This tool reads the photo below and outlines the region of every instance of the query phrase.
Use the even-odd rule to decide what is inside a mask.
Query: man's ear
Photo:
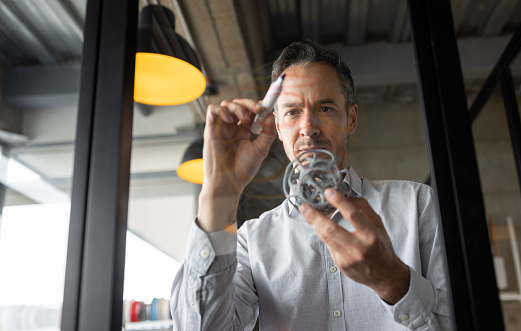
[[[353,134],[355,133],[358,121],[358,106],[355,102],[349,107],[348,118],[348,134],[352,135]]]
[[[273,111],[273,116],[274,114],[276,128],[279,140],[282,141],[282,136],[280,131],[278,118],[277,115],[277,111]]]

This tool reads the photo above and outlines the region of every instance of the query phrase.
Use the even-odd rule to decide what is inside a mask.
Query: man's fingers
[[[248,129],[255,115],[266,110],[259,102],[249,99],[234,99],[232,100],[224,100],[218,105],[209,105],[208,108],[207,115],[212,115],[210,120],[217,121],[219,118],[223,123],[230,124],[237,124]],[[273,116],[270,113],[263,122],[262,125],[264,133],[268,135],[270,141],[272,136],[276,135],[274,120]],[[207,122],[209,119],[207,116]]]
[[[317,234],[321,240],[333,250],[342,248],[350,240],[351,234],[347,231],[315,209],[303,203],[299,208],[300,213],[311,226]]]
[[[225,100],[221,102],[220,106],[224,108],[223,111],[226,111],[233,115],[236,119],[242,123],[249,123],[251,120],[251,114],[252,114],[248,108],[244,105],[240,103],[233,101],[232,101]]]
[[[223,122],[228,123],[233,123],[237,121],[233,114],[226,106],[212,104],[208,106],[207,111],[207,120],[209,120],[213,122],[218,118],[222,120]]]
[[[252,113],[251,120],[255,117],[253,115],[266,111],[270,112],[265,118],[262,124],[262,129],[261,133],[267,134],[270,137],[276,135],[275,122],[274,117],[271,111],[262,106],[261,103],[251,99],[234,99],[233,102],[240,104],[247,108]],[[245,121],[240,123],[246,123]]]
[[[369,229],[371,223],[372,223],[364,212],[359,208],[359,204],[353,202],[355,198],[351,198],[347,199],[341,194],[337,191],[331,188],[325,190],[324,194],[326,198],[335,208],[339,209],[344,218],[350,222],[357,231],[364,231]],[[368,205],[363,207],[367,208],[373,209]],[[379,215],[373,214],[377,217]],[[366,200],[364,199],[358,199],[361,200]]]
[[[349,200],[351,202],[356,206],[361,213],[365,215],[366,218],[374,224],[381,225],[383,224],[379,215],[375,212],[366,199],[353,197],[350,197]]]
[[[241,99],[237,98],[232,100],[234,101],[233,102],[241,105],[247,108],[252,112],[255,114],[260,112],[264,109],[259,102],[256,101],[251,99]]]

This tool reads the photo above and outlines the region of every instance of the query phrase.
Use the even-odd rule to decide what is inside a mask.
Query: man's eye
[[[329,107],[321,106],[320,108],[319,106],[319,111],[323,113],[325,113],[333,111],[333,109]]]
[[[285,116],[294,116],[298,114],[298,110],[290,110],[286,112],[285,111]]]

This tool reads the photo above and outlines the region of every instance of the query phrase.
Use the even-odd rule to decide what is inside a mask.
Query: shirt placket
[[[345,314],[343,300],[343,294],[341,280],[341,272],[334,263],[326,246],[327,245],[323,245],[326,264],[325,266],[327,278],[330,313],[330,324],[332,330],[346,330],[345,325]]]

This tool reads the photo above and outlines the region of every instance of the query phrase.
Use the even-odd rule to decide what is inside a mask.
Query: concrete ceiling
[[[235,97],[260,99],[267,88],[271,64],[283,47],[293,40],[309,38],[337,49],[351,68],[359,102],[366,105],[377,105],[383,102],[411,103],[417,99],[415,70],[407,20],[405,0],[334,0],[324,1],[302,0],[160,0],[161,4],[176,13],[176,31],[192,44],[200,56],[204,73],[217,87],[218,93],[181,106],[140,108],[137,104],[135,109],[131,196],[135,198],[197,196],[197,187],[180,180],[174,172],[188,144],[200,136],[206,105]],[[0,77],[2,84],[0,95],[0,137],[5,153],[33,170],[58,189],[69,192],[71,183],[78,94],[86,0],[5,0],[0,3]],[[452,0],[454,22],[467,90],[474,92],[491,71],[512,34],[521,22],[521,0]],[[282,199],[280,175],[287,161],[280,144],[276,143],[256,180],[246,190],[239,217],[245,219],[256,216]],[[177,257],[183,255],[169,248],[160,234],[150,234],[147,225],[131,222],[137,231],[152,241],[157,240],[157,246]],[[22,191],[9,190],[7,204],[19,204],[31,202]],[[518,86],[521,74],[521,61],[518,56],[511,66]],[[142,0],[140,6],[159,2]]]
[[[141,0],[140,5],[160,3],[176,13],[176,31],[187,39],[199,53],[206,76],[217,85],[219,92],[216,96],[199,100],[203,104],[237,96],[259,98],[267,86],[266,78],[271,68],[271,63],[289,41],[307,38],[316,40],[339,50],[352,69],[356,86],[361,88],[379,85],[414,84],[415,76],[407,20],[405,0],[343,0],[323,1],[301,0],[272,0],[268,1],[248,0],[190,0]],[[42,104],[43,96],[74,95],[76,86],[70,82],[77,79],[83,40],[82,32],[85,20],[85,0],[71,0],[25,1],[5,0],[0,5],[0,64],[8,76],[4,100],[16,107],[35,107],[33,96],[40,94],[37,104]],[[466,78],[485,78],[509,38],[521,21],[521,0],[481,0],[477,1],[453,0],[452,5],[455,28],[461,47],[462,64]],[[47,86],[48,91],[36,83],[44,79],[28,79],[32,70],[37,70],[32,78],[43,75],[47,79],[53,78],[57,86]],[[54,101],[71,102],[52,97]]]

